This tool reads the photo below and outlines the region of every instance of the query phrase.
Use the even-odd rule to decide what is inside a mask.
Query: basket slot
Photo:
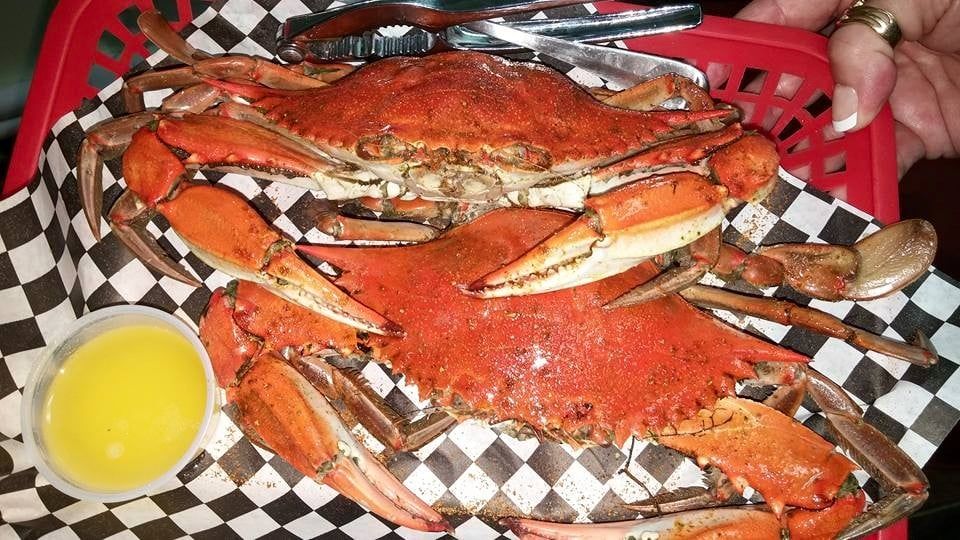
[[[766,81],[768,73],[766,70],[752,67],[748,67],[744,69],[737,88],[738,92],[742,93],[759,94],[758,90]]]
[[[117,19],[126,27],[131,34],[139,33],[139,28],[137,24],[137,19],[142,12],[136,5],[132,5],[122,11],[117,15]]]
[[[715,97],[728,102],[736,102],[737,93],[744,78],[745,74],[745,67],[741,65],[731,65],[729,73],[725,84],[722,90],[715,91]]]
[[[773,133],[773,129],[780,121],[784,116],[784,108],[777,106],[769,106],[764,116],[762,123],[758,124],[762,130],[768,133]]]
[[[117,61],[123,54],[124,50],[124,42],[108,30],[103,30],[97,44],[97,50],[107,56]]]
[[[772,122],[767,116],[772,104],[775,99],[775,91],[780,79],[780,73],[772,71],[762,70],[761,75],[758,76],[757,84],[760,84],[759,97],[751,120],[749,122],[761,128],[765,123]]]
[[[788,72],[784,72],[780,74],[774,95],[785,100],[792,102],[800,89],[808,79]]]
[[[189,2],[180,2],[177,0],[153,0],[153,4],[167,20],[173,21],[177,21],[181,20],[180,12],[184,12],[182,4]],[[185,12],[189,13],[189,9]]]
[[[825,94],[821,90],[813,94],[806,102],[804,109],[814,118],[819,117],[831,110],[832,100]]]
[[[716,74],[723,73],[729,73],[732,68],[731,64],[715,62],[709,62],[704,70],[710,77],[711,83],[711,90],[714,95],[721,91],[725,90],[729,77],[718,78]]]
[[[846,172],[846,151],[842,151],[836,154],[830,155],[824,160],[825,165],[824,166],[825,172],[828,179],[840,173]]]

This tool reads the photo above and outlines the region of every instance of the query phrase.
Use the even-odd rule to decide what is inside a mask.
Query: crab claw
[[[739,492],[748,484],[760,493],[775,514],[781,515],[786,505],[812,509],[829,507],[837,497],[843,495],[856,465],[837,451],[832,445],[792,418],[757,402],[740,398],[721,398],[713,408],[694,418],[682,421],[674,428],[663,429],[657,437],[658,443],[695,457],[699,465],[713,464],[725,473]],[[781,470],[782,474],[770,475],[769,470]]]
[[[250,368],[232,391],[243,425],[256,426],[257,433],[267,445],[302,473],[327,485],[386,519],[403,526],[426,532],[452,532],[450,525],[439,513],[411,492],[360,444],[355,440],[326,399],[290,365],[273,352],[257,357]]]
[[[678,248],[706,234],[721,224],[726,190],[693,173],[682,172],[670,174],[631,184],[588,200],[587,209],[581,217],[511,263],[479,279],[468,287],[468,294],[486,298],[542,293],[593,282],[622,272],[653,256]]]
[[[111,210],[110,223],[116,236],[146,264],[167,276],[197,286],[199,282],[165,253],[144,228],[155,210],[163,215],[186,245],[205,263],[230,275],[263,284],[274,293],[330,318],[359,329],[383,335],[400,335],[400,327],[350,297],[295,254],[292,244],[271,228],[247,202],[233,191],[223,188],[186,182],[190,175],[180,160],[150,128],[140,128],[130,137],[129,146],[124,155],[123,172],[129,191],[121,196]],[[98,159],[95,151],[91,158]]]
[[[192,251],[203,261],[234,276],[261,284],[276,294],[332,319],[356,328],[383,335],[397,335],[403,332],[400,327],[373,310],[359,303],[337,287],[296,255],[292,244],[271,228],[243,198],[229,190],[205,185],[189,185],[175,197],[156,206]]]
[[[776,286],[784,283],[812,298],[831,301],[844,300],[869,300],[885,296],[901,289],[926,272],[933,261],[937,246],[936,232],[929,222],[917,218],[889,225],[849,247],[824,244],[783,244],[761,248],[757,253],[747,254],[730,245],[722,245],[719,260],[711,271],[726,280],[741,279],[760,287]]]
[[[761,255],[774,259],[784,265],[786,281],[793,287],[804,292],[813,287],[812,296],[828,299],[868,300],[881,297],[901,289],[928,270],[933,261],[937,247],[937,237],[933,226],[925,220],[913,219],[889,225],[846,249],[833,245],[831,249],[808,244],[776,246],[760,250]],[[806,286],[804,276],[817,272],[825,278]],[[848,276],[847,271],[851,266],[853,270]],[[853,259],[852,263],[847,263],[847,259]]]

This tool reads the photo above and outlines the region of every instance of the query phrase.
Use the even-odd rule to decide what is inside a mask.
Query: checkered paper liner
[[[149,226],[165,248],[179,254],[205,283],[198,290],[148,271],[110,234],[95,243],[81,213],[75,177],[78,146],[85,130],[99,121],[123,114],[117,82],[55,124],[38,162],[40,178],[27,189],[0,203],[0,484],[0,535],[100,538],[111,537],[284,537],[423,538],[433,536],[401,528],[370,514],[327,487],[306,478],[276,456],[250,443],[225,414],[213,443],[158,494],[125,503],[103,504],[76,500],[53,489],[26,460],[18,411],[27,374],[46,344],[55,341],[60,330],[81,313],[120,302],[151,305],[197,323],[212,290],[231,279],[201,263],[159,218]],[[398,453],[387,461],[391,471],[424,500],[448,511],[459,538],[497,538],[505,531],[493,521],[473,515],[522,515],[565,521],[608,520],[634,518],[621,504],[703,481],[694,462],[671,450],[640,440],[625,445],[577,450],[565,445],[516,439],[480,422],[466,421],[414,453]],[[828,311],[855,326],[898,339],[919,330],[930,336],[942,356],[937,366],[924,369],[803,331],[756,319],[720,314],[727,320],[812,357],[814,367],[843,386],[865,408],[865,418],[899,444],[917,463],[924,464],[960,417],[960,292],[955,281],[933,268],[916,283],[889,298],[861,303],[808,301],[785,289],[765,291]],[[792,178],[783,178],[765,203],[738,208],[729,215],[724,237],[746,249],[770,243],[816,241],[847,244],[878,229],[878,223],[869,216]],[[236,52],[269,56],[278,22],[293,15],[326,8],[328,4],[296,0],[230,0],[204,12],[184,32],[194,46],[212,53]],[[308,210],[314,196],[309,192],[244,176],[206,172],[199,175],[239,190],[282,231],[299,242],[329,242],[311,223]],[[362,367],[373,388],[401,413],[414,414],[421,406],[414,388],[371,362]],[[119,163],[114,159],[103,176],[108,203],[120,195]],[[547,58],[542,59],[583,83],[597,85],[602,80]],[[797,418],[823,434],[824,418],[802,407]],[[579,15],[593,10],[588,5],[550,11],[549,17]],[[869,495],[877,496],[877,483],[861,476]],[[160,52],[146,60],[153,67],[165,59]],[[160,94],[148,95],[148,106],[159,104]],[[368,437],[364,438],[375,452],[383,447]]]

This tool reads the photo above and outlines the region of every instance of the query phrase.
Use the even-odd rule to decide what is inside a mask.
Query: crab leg
[[[708,271],[727,281],[740,279],[758,287],[773,287],[786,283],[796,290],[810,297],[830,301],[845,299],[866,300],[884,296],[901,289],[926,272],[936,252],[937,239],[933,226],[923,220],[906,220],[886,227],[850,247],[824,244],[784,244],[760,248],[759,252],[748,254],[729,244],[719,244],[719,236],[707,235],[676,252],[678,266],[668,270],[610,303],[609,308],[623,307],[649,301],[670,293],[677,292],[696,283]]]
[[[731,497],[738,492],[727,476],[714,467],[707,467],[705,477],[706,488],[696,487],[686,488],[658,494],[647,499],[624,505],[645,515],[658,515],[666,513],[729,505]],[[793,417],[804,399],[807,389],[807,371],[801,364],[793,363],[766,362],[755,364],[757,375],[755,380],[745,380],[745,384],[776,385],[777,387],[762,403],[766,406],[776,410],[789,417]]]
[[[199,60],[211,57],[208,53],[196,49],[188,43],[171,27],[169,23],[158,10],[148,10],[141,13],[138,17],[137,22],[140,29],[149,40],[169,55],[185,64],[191,64]]]
[[[401,331],[395,324],[349,297],[296,255],[291,244],[276,232],[237,194],[222,188],[180,183],[188,174],[180,161],[151,130],[142,129],[134,135],[124,158],[124,176],[133,194],[121,197],[111,212],[111,222],[119,239],[151,266],[173,278],[195,285],[195,280],[183,271],[173,270],[174,264],[146,234],[143,227],[153,208],[164,215],[178,234],[202,260],[216,268],[264,284],[275,293],[345,324],[379,334],[396,334]],[[210,147],[213,159],[229,159],[216,153],[241,152],[244,144],[254,144],[257,138],[244,138],[242,130],[233,139],[236,144],[229,149]],[[285,156],[290,163],[305,155],[288,152]],[[157,131],[162,133],[165,121],[161,119]],[[207,117],[193,116],[193,120]]]
[[[468,293],[485,298],[541,293],[585,284],[617,274],[651,257],[685,246],[720,226],[726,208],[740,200],[753,200],[764,197],[774,183],[778,158],[773,143],[758,135],[747,135],[724,147],[709,158],[710,167],[722,184],[717,186],[702,176],[687,172],[678,172],[647,178],[587,199],[584,214],[576,221],[509,264],[479,279],[469,287]],[[692,277],[687,274],[681,284],[688,282]],[[670,276],[676,288],[677,276]]]
[[[456,219],[464,217],[468,204],[464,203],[432,201],[417,198],[408,200],[396,198],[382,198],[363,197],[339,204],[328,201],[318,201],[316,205],[317,219],[317,229],[340,240],[379,240],[383,241],[424,242],[435,238]],[[368,217],[371,212],[379,213],[378,217]],[[357,213],[364,217],[356,217]]]
[[[172,259],[158,243],[156,239],[147,232],[146,226],[152,216],[152,212],[134,192],[128,190],[122,193],[110,210],[110,226],[117,238],[146,265],[169,277],[198,288],[203,284],[189,273],[187,269]]]
[[[591,176],[594,182],[611,182],[617,185],[626,183],[638,177],[649,175],[663,169],[672,167],[687,170],[694,168],[693,164],[704,159],[712,153],[742,137],[743,133],[741,124],[733,124],[722,129],[691,136],[666,142],[591,172]],[[701,167],[704,174],[709,172],[707,167]],[[621,178],[614,180],[610,180],[617,176]]]
[[[642,303],[662,297],[668,294],[675,293],[696,283],[713,267],[718,257],[721,244],[720,239],[721,229],[717,228],[689,244],[686,249],[678,250],[677,265],[659,274],[645,283],[631,290],[604,306],[608,310]]]
[[[918,332],[916,338],[918,345],[912,345],[874,334],[848,325],[832,315],[812,308],[801,306],[783,299],[754,297],[740,294],[718,288],[700,285],[695,285],[680,291],[681,296],[692,303],[701,307],[728,310],[747,315],[759,317],[786,325],[800,326],[809,330],[846,341],[857,346],[872,350],[922,366],[928,366],[937,362],[938,356],[931,342],[922,333]]]
[[[344,324],[379,334],[395,335],[401,332],[397,326],[374,311],[353,300],[296,255],[292,245],[271,229],[242,198],[227,190],[208,186],[192,186],[182,190],[175,199],[159,204],[158,208],[195,254],[209,264],[231,274],[263,284],[274,293]],[[202,220],[197,217],[207,211],[214,219]]]
[[[843,447],[879,482],[886,492],[882,498],[857,517],[844,530],[838,538],[857,538],[896,522],[920,507],[927,499],[928,482],[924,474],[914,461],[877,429],[863,420],[860,409],[843,390],[828,378],[812,370],[807,370],[809,393],[821,408],[831,428]]]
[[[265,354],[256,359],[233,392],[244,424],[255,425],[263,441],[301,472],[328,485],[392,522],[418,530],[432,532],[453,531],[444,518],[410,491],[362,446],[352,436],[324,397],[295,370],[274,354]]]
[[[785,363],[764,363],[757,365],[758,379],[761,383],[776,384],[777,387],[762,403],[790,417],[794,417],[805,397],[808,390],[807,371],[801,364]]]
[[[163,101],[161,109],[165,112],[186,112],[198,114],[209,109],[218,103],[222,98],[222,93],[218,88],[201,83],[186,87],[167,98]]]
[[[340,63],[328,63],[318,64],[303,60],[300,64],[288,66],[290,70],[322,81],[328,83],[338,80],[355,71],[356,66],[350,64]]]
[[[196,49],[175,32],[166,19],[156,9],[142,12],[138,19],[138,25],[148,39],[177,60],[192,67],[196,75],[221,78],[240,78],[257,82],[274,88],[293,89],[313,88],[328,85],[321,80],[287,68],[283,66],[254,57],[239,55],[212,57],[207,53]],[[155,72],[160,75],[164,72]]]
[[[102,209],[103,190],[102,183],[103,160],[116,157],[128,147],[134,134],[144,126],[156,121],[159,117],[157,113],[147,112],[128,116],[102,124],[90,131],[81,144],[77,175],[82,206],[86,220],[95,239],[100,241],[100,224]]]
[[[740,493],[748,485],[760,492],[775,514],[780,515],[785,505],[816,509],[828,507],[838,495],[856,465],[834,450],[833,446],[792,418],[754,401],[738,398],[723,398],[711,409],[705,409],[697,417],[680,422],[676,427],[661,430],[657,437],[659,443],[695,457],[700,465],[712,464],[721,469]],[[770,474],[769,470],[779,470],[778,474]],[[779,467],[789,462],[790,467]]]
[[[235,78],[253,81],[273,88],[290,89],[302,89],[326,86],[327,82],[341,77],[352,70],[352,66],[336,64],[330,66],[312,65],[308,68],[300,67],[295,70],[254,57],[239,55],[216,57],[195,48],[183,39],[157,9],[142,12],[138,19],[138,26],[148,39],[169,55],[188,66],[156,71],[151,70],[126,80],[123,87],[123,101],[128,112],[135,112],[144,110],[143,91],[190,86],[202,83],[205,77],[226,78]],[[197,102],[201,94],[209,101],[212,94],[219,96],[220,92],[209,88],[204,90],[193,90],[191,98],[181,97],[178,101]],[[165,101],[164,108],[168,110],[184,110],[174,104],[168,107]]]
[[[673,74],[667,74],[636,85],[607,97],[602,100],[609,105],[637,110],[651,110],[674,98],[680,98],[687,102],[689,110],[696,111],[714,109],[714,103],[708,92],[694,83],[691,79]]]
[[[699,540],[707,538],[733,538],[745,540],[764,540],[788,537],[792,540],[807,540],[832,538],[855,516],[861,511],[864,499],[861,492],[838,499],[831,507],[817,511],[794,509],[786,513],[786,528],[777,517],[763,506],[759,505],[696,510],[639,520],[605,523],[581,524],[562,524],[515,518],[506,518],[500,521],[501,525],[508,527],[523,540],[608,540],[614,538],[640,540]]]
[[[388,222],[371,219],[361,219],[338,214],[322,214],[318,216],[317,229],[339,240],[367,240],[413,242],[424,242],[434,239],[439,235],[440,231],[428,225],[409,222]]]
[[[256,337],[238,324],[240,320],[253,323],[263,322],[282,335],[291,306],[249,282],[232,283],[229,288],[216,290],[199,324],[201,339],[210,356],[220,386],[226,388],[228,398],[238,406],[240,428],[252,438],[271,449],[309,477],[323,482],[382,516],[399,524],[426,531],[450,530],[443,518],[427,504],[411,493],[353,438],[324,395],[345,402],[350,412],[361,416],[365,408],[387,407],[381,403],[372,403],[367,396],[375,396],[361,379],[356,379],[314,358],[302,358],[294,352],[288,353],[289,359],[284,359],[268,349],[274,341]],[[327,335],[344,346],[357,339],[355,335],[348,335],[340,325],[319,316],[312,325],[307,322],[288,330],[295,333],[301,330]],[[250,304],[259,300],[281,310],[267,321],[259,321],[254,315],[260,307]]]
[[[759,507],[733,508],[698,510],[655,518],[631,521],[587,524],[564,524],[514,518],[501,519],[500,524],[509,528],[522,539],[573,540],[601,540],[634,538],[635,539],[678,540],[694,538],[720,538],[725,537],[762,540],[781,537],[781,524],[775,515]]]
[[[203,84],[203,80],[195,73],[191,67],[181,67],[160,71],[148,71],[124,80],[122,91],[122,98],[125,108],[128,113],[143,111],[145,107],[143,93],[147,91],[170,88],[181,88],[199,84]]]
[[[290,364],[318,389],[327,398],[342,401],[347,411],[351,414],[380,441],[398,451],[413,451],[432,440],[456,423],[455,418],[443,412],[434,413],[416,422],[410,422],[402,418],[377,394],[373,391],[361,373],[352,369],[334,367],[324,359],[316,357],[291,354],[288,360]]]
[[[329,204],[317,212],[317,229],[339,240],[368,240],[418,242],[423,242],[431,240],[437,237],[441,231],[433,227],[418,223],[402,221],[382,221],[374,219],[362,219],[340,214],[335,205]]]
[[[764,364],[757,367],[760,382],[782,384],[787,382],[765,401],[768,406],[781,407],[785,415],[792,415],[807,391],[823,411],[832,430],[846,450],[881,483],[886,493],[883,498],[851,521],[852,515],[840,527],[834,528],[830,538],[846,526],[839,538],[856,538],[892,524],[912,512],[927,499],[927,481],[923,473],[911,459],[874,427],[864,422],[860,408],[834,383],[816,371],[796,364]],[[666,494],[660,497],[667,510],[684,510],[698,507],[722,505],[730,494],[723,489],[726,478],[722,476],[710,482],[715,486],[712,490],[699,489],[688,493]],[[802,515],[797,511],[792,511],[790,517],[792,534],[800,527],[811,527],[820,519]],[[626,507],[648,513],[658,508],[661,501],[655,497]],[[669,446],[671,442],[667,439],[661,441]]]
[[[714,467],[707,467],[705,474],[705,483],[708,487],[686,487],[666,492],[659,493],[646,499],[632,503],[624,504],[624,508],[639,512],[645,517],[658,516],[665,514],[729,505],[729,500],[737,494],[737,490],[726,476],[718,469]]]
[[[323,395],[334,403],[344,416],[362,424],[380,441],[396,450],[414,450],[433,439],[452,425],[456,420],[444,413],[435,413],[413,422],[399,416],[370,386],[362,374],[351,368],[340,365],[344,356],[352,353],[358,344],[356,332],[331,320],[295,307],[256,284],[246,281],[235,281],[226,288],[215,291],[200,322],[200,337],[211,358],[220,387],[228,387],[249,361],[263,350],[282,350],[287,361]]]
[[[382,216],[393,219],[414,219],[421,220],[440,219],[445,220],[449,219],[465,205],[454,202],[429,201],[417,198],[408,200],[395,198],[375,198],[366,197],[355,200],[362,207],[372,211],[381,212]]]

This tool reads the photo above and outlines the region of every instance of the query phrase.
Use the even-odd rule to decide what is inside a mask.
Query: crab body
[[[261,111],[265,120],[283,132],[318,149],[342,168],[306,171],[291,164],[290,172],[309,173],[318,182],[313,187],[337,198],[386,195],[395,196],[408,192],[421,197],[473,201],[494,201],[504,195],[540,185],[557,184],[624,159],[661,142],[720,127],[718,120],[732,116],[729,109],[699,111],[637,111],[605,105],[562,75],[546,67],[512,62],[490,55],[456,52],[420,58],[389,58],[370,65],[328,87],[299,91],[282,91],[216,81],[226,91],[255,99],[251,105]],[[586,193],[582,193],[580,201],[569,201],[569,207],[581,207]]]

